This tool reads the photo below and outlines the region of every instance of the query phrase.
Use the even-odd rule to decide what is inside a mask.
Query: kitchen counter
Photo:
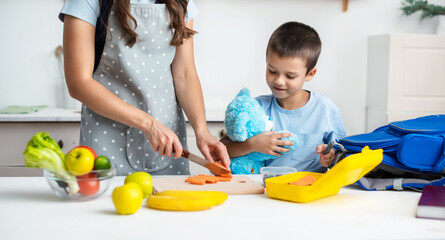
[[[44,177],[2,177],[0,181],[0,239],[164,239],[315,239],[445,239],[445,221],[414,218],[420,193],[411,191],[384,191],[372,192],[363,190],[356,186],[346,186],[336,195],[304,204],[269,199],[266,194],[254,195],[230,195],[226,202],[209,210],[193,212],[175,212],[154,210],[147,208],[144,201],[138,212],[133,215],[118,215],[115,211],[111,198],[111,193],[114,188],[123,184],[124,177],[116,177],[107,192],[98,199],[87,202],[68,202],[60,200],[51,191]],[[255,181],[260,181],[257,175],[252,177]]]

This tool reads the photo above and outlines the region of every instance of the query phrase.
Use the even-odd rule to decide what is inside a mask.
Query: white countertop
[[[118,215],[115,211],[111,198],[112,189],[123,184],[123,177],[116,177],[107,192],[98,199],[88,202],[68,202],[60,200],[51,191],[44,177],[2,177],[0,181],[0,239],[106,239],[204,239],[208,240],[219,239],[373,239],[445,239],[445,221],[415,218],[415,212],[421,193],[409,191],[384,191],[372,192],[363,190],[355,186],[345,187],[336,195],[304,204],[295,203],[270,199],[266,194],[254,195],[231,195],[226,202],[209,210],[193,212],[175,212],[154,210],[147,208],[144,201],[138,212],[133,215]]]
[[[80,122],[80,116],[81,118],[80,110],[74,110],[58,108],[45,108],[36,112],[24,114],[0,114],[0,122]]]

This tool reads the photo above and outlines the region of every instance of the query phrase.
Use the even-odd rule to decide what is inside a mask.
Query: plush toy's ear
[[[238,93],[236,97],[246,96],[250,96],[250,91],[246,88],[242,88],[239,93]]]

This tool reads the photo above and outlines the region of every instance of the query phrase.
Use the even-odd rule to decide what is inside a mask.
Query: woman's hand
[[[204,133],[196,133],[197,139],[197,144],[198,148],[201,152],[205,158],[211,162],[213,162],[216,160],[220,160],[224,166],[228,169],[230,169],[230,159],[225,145],[219,141],[207,131]]]
[[[326,149],[327,145],[328,144],[321,144],[316,147],[316,153],[320,155],[320,164],[324,167],[329,167],[332,163],[334,159],[335,155],[335,153],[334,149],[332,149],[326,154],[322,154],[325,149]]]
[[[290,133],[276,133],[272,131],[267,131],[254,136],[247,140],[253,151],[255,151],[275,156],[280,156],[284,153],[290,151],[290,148],[285,148],[282,146],[291,146],[294,144],[292,141],[284,140],[279,140],[282,138],[290,137],[293,135]]]
[[[170,158],[174,153],[174,157],[177,158],[181,157],[181,154],[183,149],[181,144],[176,134],[171,130],[158,121],[153,118],[152,122],[146,130],[143,131],[150,144],[155,152],[156,152],[160,155],[164,155]]]

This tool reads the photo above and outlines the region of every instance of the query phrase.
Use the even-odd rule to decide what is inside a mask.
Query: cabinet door
[[[24,162],[23,153],[28,142],[35,133],[40,132],[48,132],[55,141],[63,143],[62,150],[66,153],[73,147],[78,145],[80,132],[80,123],[78,122],[36,123],[19,123],[7,122],[5,123],[0,123],[0,150],[2,154],[0,156],[0,176],[42,176],[42,170],[36,169],[26,168]]]
[[[445,112],[445,36],[429,35],[391,35],[389,55],[388,98],[388,111],[429,112]]]
[[[436,114],[445,114],[445,36],[433,35],[393,34],[385,34],[387,35],[373,36],[369,38],[367,83],[366,126],[366,131],[369,132],[377,128],[390,122],[410,119],[422,116]]]

